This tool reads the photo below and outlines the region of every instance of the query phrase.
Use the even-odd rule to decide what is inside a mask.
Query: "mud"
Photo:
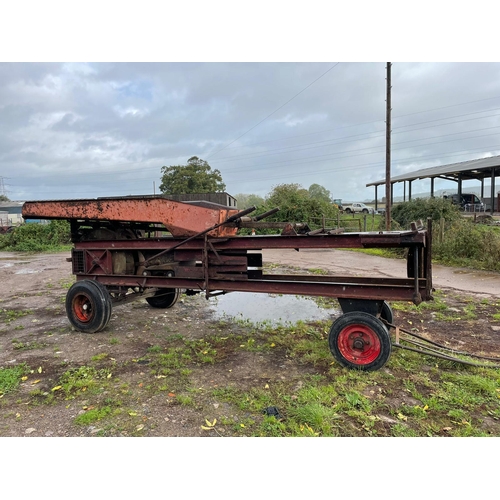
[[[226,338],[244,332],[235,320],[230,326],[223,326],[214,312],[217,308],[217,301],[208,301],[201,295],[184,297],[168,311],[153,309],[143,300],[114,308],[109,325],[102,332],[92,335],[75,332],[67,319],[65,309],[65,294],[74,281],[67,253],[28,256],[14,253],[0,253],[0,366],[4,368],[25,363],[34,371],[21,384],[15,394],[7,394],[0,399],[0,436],[91,436],[96,435],[207,436],[201,427],[206,416],[237,421],[245,418],[245,414],[209,396],[211,389],[232,386],[245,389],[285,380],[300,388],[304,375],[315,372],[312,367],[294,362],[283,349],[265,353],[231,350],[221,353],[222,362],[195,367],[190,374],[190,385],[198,391],[203,402],[196,406],[178,404],[175,393],[182,388],[182,380],[155,393],[150,386],[160,383],[150,373],[148,352],[156,346],[160,348],[177,336],[194,340],[216,333]],[[418,331],[424,334],[431,333],[434,340],[471,352],[500,355],[500,327],[488,319],[497,309],[499,275],[435,267],[435,283],[446,295],[451,308],[462,312],[470,297],[479,304],[483,298],[487,299],[480,315],[473,321],[439,321],[432,312],[425,313]],[[59,397],[53,404],[31,404],[33,391],[50,395],[64,372],[71,368],[97,365],[101,355],[113,369],[113,394],[102,394],[103,400],[118,398],[127,410],[112,430],[100,424],[76,425],[75,418],[92,408],[92,397],[65,400]],[[335,274],[365,274],[368,269],[374,276],[401,276],[405,263],[343,251],[326,252],[312,251],[290,252],[264,251],[264,262],[268,264],[294,266],[296,272],[307,272],[312,268]],[[411,313],[395,312],[395,321],[410,328],[414,320]],[[325,312],[332,320],[341,312],[334,307]],[[278,318],[280,313],[268,306],[271,317]],[[251,304],[251,294],[247,294],[246,303]]]

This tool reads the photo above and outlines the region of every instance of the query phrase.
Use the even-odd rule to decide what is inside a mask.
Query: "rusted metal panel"
[[[229,217],[237,213],[236,209],[210,208],[166,199],[162,197],[134,198],[125,198],[107,198],[72,200],[44,201],[29,201],[24,203],[22,212],[24,218],[67,219],[131,222],[143,222],[163,224],[175,237],[186,237],[195,235],[215,225],[222,223]],[[237,231],[236,227],[222,226],[208,233],[213,237],[219,237],[235,235]]]
[[[105,274],[111,274],[113,273],[111,252],[107,250],[101,251],[85,251],[85,268],[87,269],[87,273],[96,275]]]

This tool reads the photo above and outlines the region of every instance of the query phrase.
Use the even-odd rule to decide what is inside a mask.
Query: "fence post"
[[[363,229],[365,233],[367,230],[367,216],[366,213],[363,217]]]
[[[444,224],[445,220],[444,218],[440,218],[440,222],[439,239],[439,243],[442,244],[444,239]]]

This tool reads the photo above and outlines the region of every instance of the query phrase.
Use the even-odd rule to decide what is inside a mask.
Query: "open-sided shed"
[[[440,179],[449,180],[457,182],[459,196],[462,194],[462,181],[475,179],[480,182],[481,196],[485,202],[488,210],[495,211],[499,211],[499,201],[495,196],[495,178],[500,175],[500,156],[491,156],[493,157],[484,158],[439,166],[422,169],[407,174],[391,177],[391,206],[393,201],[393,188],[394,184],[404,182],[405,200],[406,198],[406,182],[408,182],[408,200],[411,200],[412,190],[412,182],[416,180],[426,179],[430,179],[430,195],[434,197],[434,188],[435,178]],[[367,187],[375,186],[375,200],[377,200],[377,194],[378,186],[385,185],[386,179],[366,184]],[[484,196],[484,179],[491,179],[489,198]]]

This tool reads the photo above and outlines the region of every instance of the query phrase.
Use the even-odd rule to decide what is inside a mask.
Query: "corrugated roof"
[[[398,182],[409,181],[419,179],[437,177],[447,177],[451,179],[455,179],[462,173],[462,178],[479,179],[491,176],[491,169],[500,168],[500,155],[490,157],[450,164],[418,170],[407,174],[391,177],[391,183]],[[384,179],[370,183],[365,185],[367,187],[385,184],[386,180]],[[464,173],[469,175],[463,175]]]

